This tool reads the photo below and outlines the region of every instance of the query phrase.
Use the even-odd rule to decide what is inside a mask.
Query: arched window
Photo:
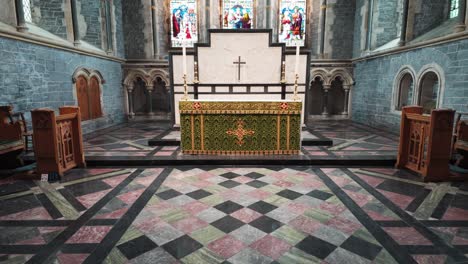
[[[412,75],[409,73],[405,73],[401,79],[399,85],[398,96],[397,101],[395,105],[396,110],[400,110],[405,106],[411,105],[413,101],[414,87],[414,81]]]
[[[184,40],[187,46],[192,47],[198,40],[198,30],[197,9],[197,5],[196,0],[171,0],[170,3],[171,18],[170,22],[171,26],[171,41],[172,47],[181,47]]]
[[[86,69],[78,69],[75,73],[73,79],[75,86],[77,103],[80,108],[81,115],[82,121],[88,120],[95,119],[103,116],[102,110],[101,99],[101,84],[103,83],[103,79],[97,71],[90,71]]]
[[[253,16],[254,10],[254,0],[223,0],[222,3],[223,16],[222,17],[222,28],[227,29],[249,29],[254,28],[254,22],[253,24],[254,14]]]
[[[450,9],[449,18],[454,18],[458,16],[459,12],[459,0],[451,0],[450,3]]]
[[[305,43],[306,7],[306,0],[280,0],[279,27],[279,42],[286,43],[286,46],[295,46],[298,44],[303,47]]]
[[[440,88],[440,83],[439,78],[437,74],[433,72],[427,72],[422,76],[419,89],[419,93],[418,104],[423,107],[424,113],[430,113],[431,110],[437,108],[438,95]]]

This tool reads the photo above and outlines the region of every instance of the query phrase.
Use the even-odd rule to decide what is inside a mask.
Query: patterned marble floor
[[[308,125],[308,130],[303,132],[304,137],[312,139],[321,138],[328,138],[333,140],[333,146],[328,147],[322,146],[306,146],[302,148],[302,156],[310,158],[344,158],[355,157],[372,159],[382,157],[396,157],[398,145],[398,137],[392,134],[384,132],[359,124],[349,121],[318,121]],[[141,122],[137,123],[130,123],[120,126],[111,128],[88,136],[84,144],[87,158],[98,157],[114,157],[118,156],[139,157],[156,157],[159,159],[175,159],[181,156],[180,147],[168,146],[163,146],[151,147],[147,145],[148,140],[158,136],[165,139],[173,139],[178,137],[180,132],[169,130],[170,126],[168,123],[156,122]]]
[[[54,183],[9,178],[0,180],[0,262],[10,263],[284,263],[466,263],[468,259],[468,182],[450,183],[423,183],[417,177],[402,171],[386,168],[242,167],[163,167],[159,168],[129,168],[75,169],[68,173],[62,181]]]

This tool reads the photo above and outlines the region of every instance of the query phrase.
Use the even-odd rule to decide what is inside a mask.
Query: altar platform
[[[398,136],[350,121],[321,121],[310,124],[302,130],[303,144],[299,155],[258,155],[238,156],[188,155],[182,154],[179,145],[178,136],[180,132],[172,127],[168,122],[154,121],[152,122],[130,122],[95,132],[91,135],[85,135],[84,143],[85,151],[85,158],[88,166],[148,166],[205,165],[290,165],[305,166],[309,165],[324,166],[367,166],[371,163],[375,166],[393,166],[396,160]],[[30,162],[34,161],[34,157],[30,154],[24,158]],[[159,143],[150,147],[148,142]]]

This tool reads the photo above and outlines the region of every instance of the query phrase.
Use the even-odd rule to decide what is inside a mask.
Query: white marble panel
[[[212,88],[210,87],[204,86],[202,87],[198,87],[198,91],[201,93],[205,93],[213,91],[212,90]]]
[[[245,93],[247,92],[247,88],[245,87],[233,87],[233,92],[236,93]]]
[[[183,82],[183,56],[181,55],[174,55],[173,58],[173,62],[174,68],[173,66],[174,82],[176,84],[182,84]],[[192,83],[194,78],[194,56],[192,55],[187,55],[187,83]]]
[[[286,69],[285,68],[286,75],[286,79],[287,83],[294,83],[295,78],[294,73],[296,60],[296,56],[294,55],[287,55],[285,59]],[[300,58],[299,65],[298,74],[299,72],[299,83],[305,83],[307,70],[307,55],[300,55],[299,58]]]
[[[228,93],[229,91],[229,87],[225,86],[217,86],[215,89],[216,92],[219,93]]]
[[[263,93],[265,89],[264,88],[263,86],[252,86],[250,90],[251,90],[252,93]]]
[[[268,92],[275,92],[275,93],[283,91],[282,90],[282,88],[280,87],[275,87],[272,86],[268,87]]]

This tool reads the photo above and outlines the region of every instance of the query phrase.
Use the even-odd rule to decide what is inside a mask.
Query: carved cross
[[[237,64],[238,66],[238,80],[240,80],[240,70],[241,64],[246,64],[246,62],[242,62],[241,60],[241,56],[239,56],[238,59],[238,61],[234,61],[233,64]]]
[[[228,135],[235,136],[236,138],[236,144],[240,146],[241,146],[245,143],[244,141],[244,137],[246,136],[250,136],[255,134],[255,131],[251,130],[248,130],[244,128],[244,121],[240,119],[237,122],[237,129],[233,130],[229,130],[226,132]]]

